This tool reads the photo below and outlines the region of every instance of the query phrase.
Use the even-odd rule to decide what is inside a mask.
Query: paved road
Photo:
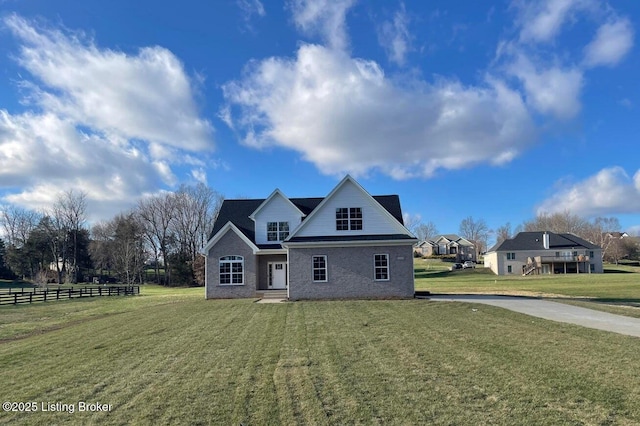
[[[486,304],[503,308],[533,316],[555,321],[569,323],[591,328],[633,336],[640,337],[640,318],[627,317],[561,303],[540,299],[521,297],[498,296],[488,295],[431,295],[428,299],[436,301],[453,301]]]

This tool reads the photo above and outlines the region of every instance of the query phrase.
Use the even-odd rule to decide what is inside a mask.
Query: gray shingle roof
[[[255,223],[249,217],[266,199],[225,199],[215,222],[209,238],[215,235],[224,225],[230,221],[253,242],[255,242]],[[402,212],[398,195],[373,196],[373,198],[397,220],[403,225]],[[290,198],[289,200],[306,215],[309,215],[320,203],[325,198],[319,197],[313,198]]]
[[[514,238],[505,240],[501,243],[496,245],[489,250],[489,252],[498,251],[538,250],[544,249],[543,244],[543,236],[544,232],[538,231],[534,232],[520,232]],[[558,234],[551,232],[547,232],[549,235],[549,249],[599,249],[600,247],[589,242],[573,234],[567,233]]]

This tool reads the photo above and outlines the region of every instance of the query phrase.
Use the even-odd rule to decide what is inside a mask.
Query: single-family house
[[[536,232],[520,232],[513,238],[507,239],[491,248],[484,256],[484,265],[498,275],[516,274],[521,275],[537,274],[588,273],[603,273],[602,254],[602,248],[570,233]]]
[[[326,197],[312,198],[289,198],[278,188],[265,199],[250,199],[224,200],[209,240],[203,249],[206,271],[206,298],[251,298],[271,290],[285,290],[289,300],[339,298],[413,298],[414,288],[412,249],[417,240],[403,225],[400,201],[397,195],[372,196],[350,176],[346,176]]]
[[[442,255],[455,255],[457,262],[472,261],[476,262],[476,252],[474,244],[468,240],[455,234],[443,234],[445,235],[440,235],[430,240],[421,241],[414,247],[414,251],[423,256]]]

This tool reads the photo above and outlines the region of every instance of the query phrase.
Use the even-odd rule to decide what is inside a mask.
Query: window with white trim
[[[508,252],[507,255],[507,260],[515,260],[515,258],[516,254],[514,253]]]
[[[389,258],[388,254],[374,254],[374,277],[376,281],[389,281]]]
[[[267,222],[267,241],[284,241],[289,235],[289,222]]]
[[[312,273],[314,282],[327,282],[327,255],[318,255],[312,257]]]
[[[224,256],[219,259],[219,275],[220,285],[244,285],[244,258],[241,256]]]
[[[359,207],[352,207],[348,208],[344,207],[336,208],[336,230],[340,231],[343,230],[363,230],[363,222],[362,209]]]

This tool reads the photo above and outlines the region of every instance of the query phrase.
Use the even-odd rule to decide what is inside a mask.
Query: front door
[[[286,266],[287,266],[286,262],[271,262],[268,267],[269,269],[269,289],[286,289],[286,284],[287,282],[286,278],[287,270]]]

